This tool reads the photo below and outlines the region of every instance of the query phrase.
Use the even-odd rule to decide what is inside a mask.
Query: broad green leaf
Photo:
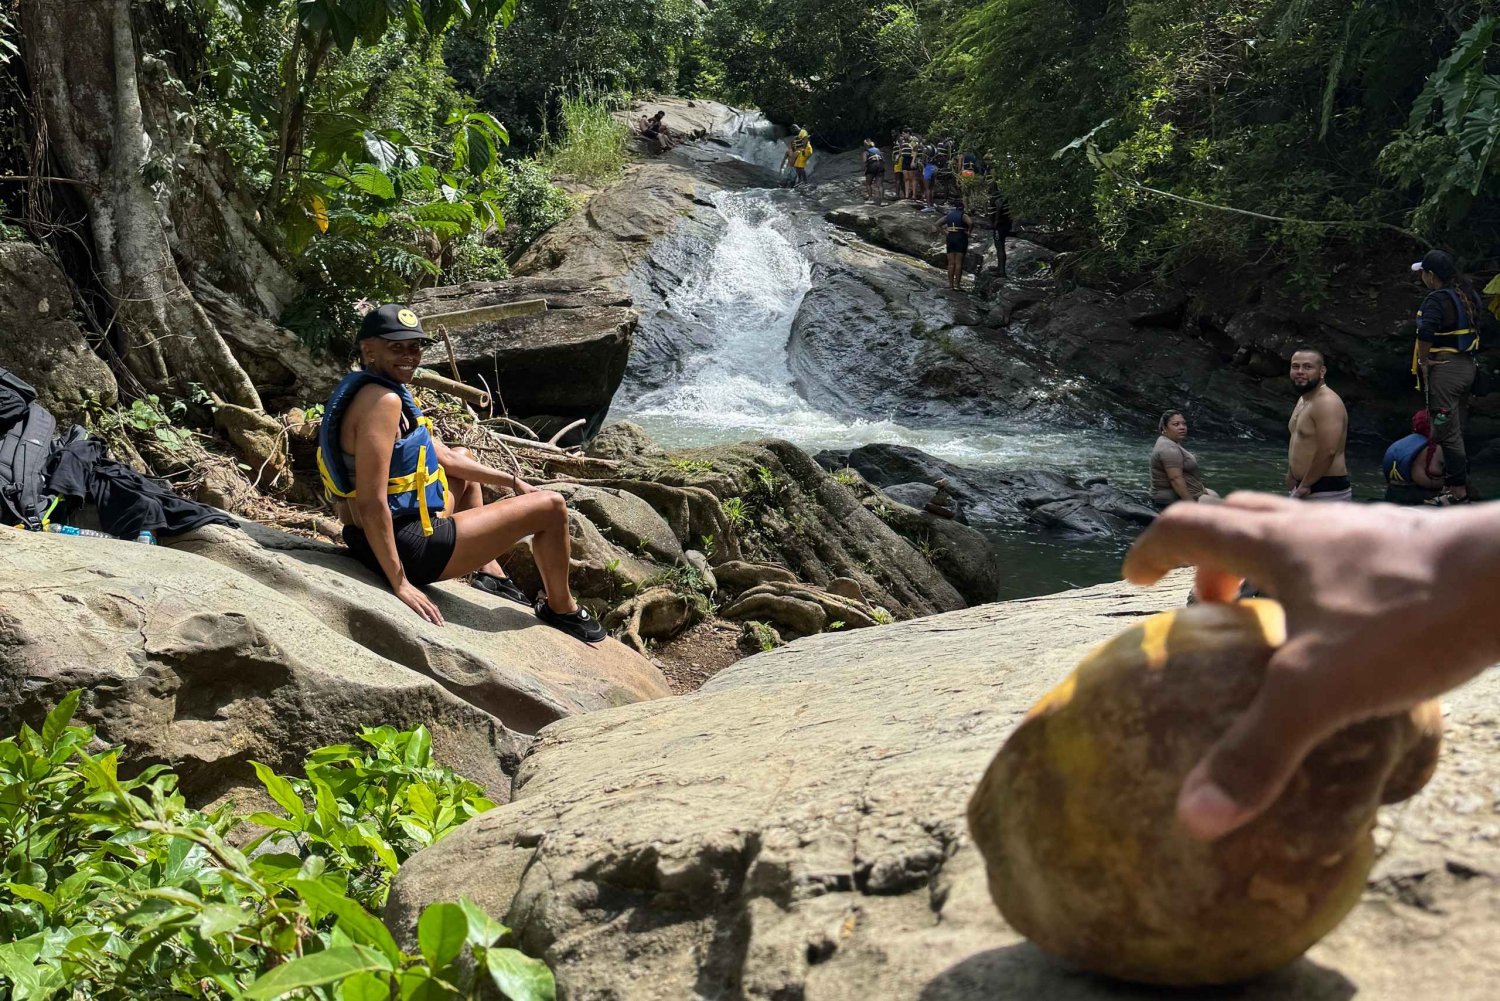
[[[338,1001],[389,1001],[391,995],[390,974],[360,973],[343,982],[338,988],[335,996]]]
[[[52,747],[63,734],[76,711],[81,697],[81,689],[74,689],[67,693],[54,709],[46,716],[41,733],[42,740],[47,747]]]
[[[464,912],[468,920],[468,944],[478,948],[488,948],[507,934],[510,929],[502,923],[494,919],[479,906],[464,896],[458,901],[458,905]]]
[[[57,905],[56,897],[37,887],[23,883],[8,882],[1,885],[13,895],[42,905],[49,914],[56,909]]]
[[[246,818],[250,823],[298,834],[304,830],[304,824],[294,820],[263,811],[258,811],[251,814]]]
[[[277,883],[283,883],[298,876],[303,863],[301,858],[290,853],[278,852],[259,855],[251,859],[252,870],[258,876]]]
[[[252,916],[240,908],[228,904],[214,903],[205,906],[198,919],[198,931],[204,938],[209,939],[240,929],[252,920]]]
[[[511,1001],[556,1001],[556,987],[552,972],[542,961],[526,956],[518,950],[506,948],[496,949],[487,949],[484,955],[486,967],[493,982],[506,996]]]
[[[302,898],[320,910],[335,916],[340,927],[355,943],[376,947],[394,966],[400,963],[403,954],[383,922],[363,909],[357,902],[335,891],[325,881],[293,880],[288,884]]]
[[[468,938],[469,930],[468,916],[459,905],[449,902],[439,902],[428,905],[420,915],[417,928],[419,948],[423,956],[432,967],[439,969],[448,965],[460,954]]]
[[[354,945],[329,949],[301,957],[274,968],[259,978],[246,990],[238,996],[242,1001],[271,1001],[299,989],[327,985],[361,973],[392,970],[390,962],[377,951],[363,946]]]
[[[431,734],[424,725],[418,725],[414,730],[405,751],[405,763],[411,767],[426,767],[430,761],[431,741]],[[472,219],[472,209],[469,215]]]
[[[458,992],[454,989],[435,977],[431,971],[424,967],[418,967],[402,972],[399,981],[399,996],[402,1001],[451,1001],[458,997]]]
[[[370,164],[359,164],[351,172],[349,179],[351,185],[368,195],[387,201],[392,200],[396,197],[395,187],[391,178],[379,168]]]
[[[415,783],[407,787],[406,794],[407,802],[412,811],[420,817],[430,821],[435,819],[437,811],[437,798],[431,787],[424,783]]]

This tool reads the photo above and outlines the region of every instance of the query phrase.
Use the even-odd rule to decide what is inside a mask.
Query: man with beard
[[[1286,485],[1291,497],[1315,501],[1346,501],[1352,499],[1345,454],[1348,421],[1346,408],[1340,396],[1325,384],[1326,363],[1321,351],[1302,347],[1293,354],[1290,366],[1291,381],[1300,395],[1288,425],[1290,436]]]

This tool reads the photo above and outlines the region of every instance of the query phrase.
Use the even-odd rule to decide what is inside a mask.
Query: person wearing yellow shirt
[[[789,163],[796,171],[793,186],[807,182],[806,168],[813,154],[813,148],[806,129],[798,129],[796,137],[789,143],[782,162],[783,170]]]

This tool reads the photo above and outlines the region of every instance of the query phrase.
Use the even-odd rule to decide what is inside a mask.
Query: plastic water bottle
[[[54,523],[49,523],[46,529],[50,533],[91,538],[114,539],[115,537],[106,533]]]
[[[153,533],[148,530],[143,530],[137,536],[134,541],[138,543],[149,545],[156,545],[157,541]]]

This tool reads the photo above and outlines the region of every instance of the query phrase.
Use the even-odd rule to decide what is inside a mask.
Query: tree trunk
[[[167,206],[174,167],[166,149],[154,151],[146,129],[129,0],[21,0],[21,33],[38,103],[46,122],[51,154],[62,173],[82,183],[87,202],[98,276],[114,307],[113,322],[121,329],[125,364],[147,389],[185,397],[194,383],[233,403],[257,409],[262,405],[255,387],[185,282],[171,251]]]

